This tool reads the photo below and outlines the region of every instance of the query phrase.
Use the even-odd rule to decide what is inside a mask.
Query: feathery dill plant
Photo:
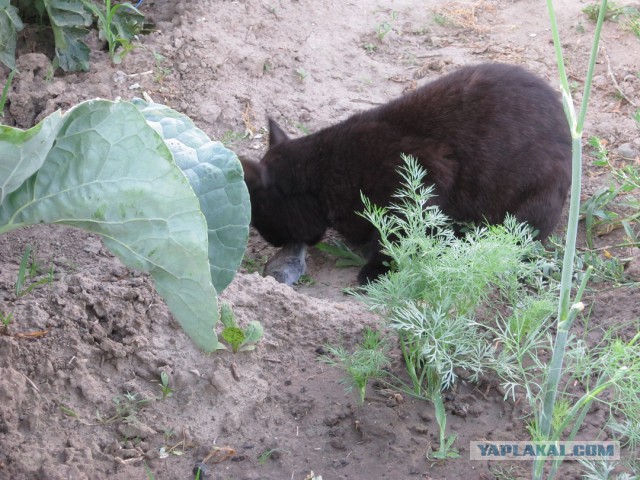
[[[492,363],[495,350],[485,329],[476,320],[479,311],[507,310],[527,297],[526,285],[535,280],[536,264],[522,261],[531,255],[534,242],[530,228],[509,216],[502,225],[476,227],[463,238],[456,236],[448,218],[431,202],[432,188],[423,184],[426,172],[413,157],[403,155],[402,184],[389,207],[377,207],[363,196],[365,209],[362,215],[380,232],[382,250],[392,259],[390,272],[354,293],[373,310],[381,314],[388,325],[397,334],[411,384],[407,385],[397,378],[393,379],[403,391],[433,402],[440,431],[440,450],[431,454],[435,460],[456,457],[459,453],[452,447],[456,435],[446,436],[446,418],[442,392],[455,384],[458,368],[467,371],[473,381],[481,374],[486,364]]]

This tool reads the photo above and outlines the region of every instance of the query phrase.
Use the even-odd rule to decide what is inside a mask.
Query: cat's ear
[[[266,187],[267,181],[267,172],[263,164],[242,158],[240,160],[244,174],[244,180],[250,192],[258,189]]]
[[[274,146],[285,141],[289,140],[289,138],[279,125],[271,118],[268,119],[269,127],[269,146]]]

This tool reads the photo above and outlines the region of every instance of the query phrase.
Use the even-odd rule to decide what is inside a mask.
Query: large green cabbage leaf
[[[214,327],[218,317],[216,289],[212,286],[208,258],[206,220],[202,214],[197,197],[160,136],[147,123],[138,109],[130,103],[93,100],[78,105],[64,115],[56,140],[40,168],[0,204],[0,233],[22,226],[43,223],[59,223],[82,228],[101,235],[106,246],[128,266],[150,273],[155,282],[156,288],[188,335],[205,351],[215,351],[217,343]],[[17,130],[6,127],[0,133],[0,151],[4,152]],[[0,170],[0,184],[6,184],[5,170]]]
[[[41,123],[26,131],[0,125],[0,138],[2,138],[2,149],[0,165],[0,205],[8,194],[16,190],[29,177],[41,167],[55,140],[62,123],[62,114],[58,111],[44,119]]]
[[[248,191],[243,179],[242,167],[235,153],[225,147],[219,142],[212,142],[207,135],[195,126],[189,118],[161,104],[149,103],[136,98],[133,103],[140,109],[149,124],[160,133],[171,150],[178,165],[186,175],[199,200],[208,225],[209,253],[212,281],[217,291],[221,292],[232,280],[243,258],[249,234],[250,212],[250,203]]]

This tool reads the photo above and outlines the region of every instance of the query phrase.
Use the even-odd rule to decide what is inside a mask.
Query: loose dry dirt
[[[191,479],[194,465],[206,458],[207,479],[306,479],[311,471],[327,479],[392,479],[527,478],[530,466],[523,461],[510,464],[469,461],[468,441],[485,439],[527,439],[521,405],[505,400],[494,388],[463,383],[448,396],[449,427],[456,435],[462,458],[432,465],[424,455],[437,440],[437,428],[431,404],[372,387],[361,408],[340,383],[340,373],[318,363],[317,349],[329,341],[354,345],[364,327],[379,325],[379,320],[341,290],[355,283],[356,269],[335,269],[334,260],[311,248],[307,261],[312,284],[290,288],[250,271],[275,252],[252,233],[247,253],[248,262],[221,297],[232,305],[241,323],[259,319],[266,335],[253,353],[206,355],[197,350],[175,323],[147,276],[128,270],[104,248],[99,238],[70,228],[42,226],[0,235],[0,311],[14,320],[0,338],[0,479]],[[190,2],[144,1],[140,8],[157,26],[119,66],[112,66],[94,32],[91,72],[49,77],[51,46],[36,29],[25,29],[20,38],[17,75],[10,91],[3,123],[27,129],[57,108],[66,109],[85,99],[141,96],[143,92],[191,117],[199,127],[240,154],[258,160],[266,147],[266,117],[271,115],[294,136],[313,131],[392,98],[461,65],[485,61],[520,63],[556,85],[557,72],[545,6],[536,0],[455,2],[290,0],[194,0]],[[597,135],[605,140],[616,162],[640,161],[639,129],[632,116],[640,104],[640,40],[620,23],[606,22],[585,136]],[[636,333],[640,310],[638,286],[615,288],[603,282],[587,294],[591,327],[619,325],[625,339]],[[578,90],[582,85],[594,26],[581,11],[586,2],[563,0],[556,4],[568,69]],[[45,270],[53,265],[55,280],[17,299],[14,287],[20,260],[28,244]],[[585,158],[584,199],[611,179]],[[589,414],[581,439],[607,438],[602,429],[606,412],[596,406]],[[609,248],[616,256],[629,259],[628,279],[640,281],[638,249]],[[579,464],[567,464],[559,478],[580,478]],[[599,248],[617,244],[619,231],[597,238]],[[166,371],[173,394],[163,399],[159,373]],[[7,70],[0,70],[0,84],[4,84]]]

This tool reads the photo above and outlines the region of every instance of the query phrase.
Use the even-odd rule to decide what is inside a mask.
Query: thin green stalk
[[[30,258],[31,252],[31,246],[27,245],[20,262],[18,274],[15,285],[15,293],[17,297],[20,297],[22,293],[22,288],[26,279],[26,271],[28,263]]]
[[[599,41],[607,7],[607,0],[602,0],[594,34],[594,39],[591,50],[587,73],[585,80],[584,94],[582,100],[580,111],[577,121],[577,130],[582,138],[583,127],[586,116],[586,112],[588,107],[588,102],[590,95],[594,69],[595,69],[595,60],[596,60],[599,48]]]
[[[540,420],[540,432],[543,438],[550,438],[553,413],[562,370],[569,329],[579,310],[576,303],[571,306],[571,291],[579,214],[582,166],[582,140],[583,128],[591,87],[591,80],[597,55],[601,29],[608,0],[602,0],[594,37],[580,113],[576,116],[566,73],[555,13],[552,0],[547,0],[547,4],[562,90],[563,102],[572,137],[572,183],[570,197],[570,205],[560,288],[560,299],[558,309],[558,324],[551,362],[543,388],[544,395]],[[534,462],[532,478],[541,479],[544,461],[540,460]]]

